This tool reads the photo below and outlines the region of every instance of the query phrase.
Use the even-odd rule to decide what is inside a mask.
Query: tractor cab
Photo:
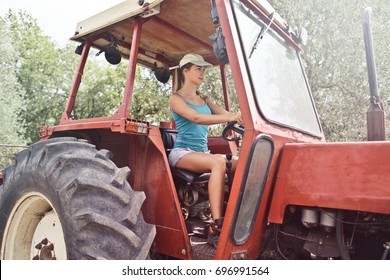
[[[80,57],[69,96],[58,125],[39,128],[41,139],[16,155],[16,164],[5,169],[0,201],[0,221],[1,259],[145,259],[149,257],[156,259],[345,259],[389,259],[390,190],[389,185],[390,145],[386,142],[346,143],[326,143],[299,52],[306,39],[304,30],[293,30],[266,0],[128,0],[78,23],[71,39],[77,42],[76,52]],[[159,118],[162,107],[168,108],[168,95],[150,95],[150,100],[141,100],[141,110],[157,98],[166,99],[166,103],[150,114],[139,118],[132,110],[137,102],[137,89],[147,83],[136,79],[138,70],[147,77],[154,75],[161,87],[169,87],[170,95],[178,89],[178,63],[188,53],[198,54],[215,67],[209,70],[209,83],[203,83],[202,93],[209,94],[228,111],[241,112],[244,125],[226,124],[225,128],[209,126],[208,147],[211,153],[239,155],[234,175],[227,172],[225,182],[223,223],[217,247],[208,244],[205,234],[210,216],[210,207],[207,194],[208,174],[196,174],[171,168],[168,162],[168,155],[176,137],[175,123],[164,117]],[[121,102],[105,116],[77,119],[75,106],[88,62],[94,51],[115,67],[112,71],[127,69],[122,82],[113,87]]]
[[[211,1],[207,0],[193,1],[156,0],[152,1],[125,1],[109,9],[78,23],[71,39],[79,43],[76,52],[81,57],[71,92],[59,125],[41,130],[42,139],[63,136],[73,136],[86,139],[98,147],[113,151],[115,164],[129,166],[132,171],[129,180],[134,189],[144,191],[146,195],[143,213],[147,222],[156,225],[157,233],[153,248],[157,253],[181,258],[253,258],[258,254],[261,235],[252,233],[264,230],[265,211],[258,215],[259,207],[267,207],[269,200],[262,197],[269,195],[271,183],[267,178],[276,165],[275,151],[280,150],[286,141],[298,142],[320,142],[324,139],[299,54],[301,50],[299,46],[304,40],[304,32],[293,31],[267,1]],[[177,72],[180,59],[187,53],[199,54],[212,65],[222,89],[218,93],[226,110],[239,110],[243,116],[244,126],[230,124],[221,132],[208,137],[208,145],[211,153],[241,155],[234,177],[226,172],[225,216],[228,221],[223,229],[220,248],[216,250],[205,244],[204,239],[210,217],[210,206],[207,193],[208,174],[197,174],[169,167],[167,156],[176,137],[175,124],[171,121],[163,120],[157,125],[147,120],[134,118],[130,113],[134,93],[136,69],[140,66],[149,68],[161,84],[169,83],[174,93],[177,89]],[[72,115],[86,62],[91,48],[96,49],[111,64],[128,63],[128,69],[122,102],[111,116],[88,119],[73,119]],[[180,240],[177,245],[170,247],[170,239]],[[170,210],[164,213],[156,212],[156,208]],[[221,249],[230,248],[231,252]]]

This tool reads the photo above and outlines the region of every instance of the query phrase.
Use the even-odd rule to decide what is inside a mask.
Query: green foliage
[[[125,86],[128,61],[124,61],[116,66],[109,65],[103,61],[90,61],[83,76],[83,81],[78,94],[73,117],[77,119],[107,116],[113,114],[122,102]],[[168,105],[168,99],[171,92],[171,87],[169,83],[164,85],[156,80],[152,71],[149,69],[139,66],[136,71],[135,83],[134,86],[131,106],[130,117],[135,119],[144,120],[157,124],[161,121],[170,121],[170,115]]]
[[[69,43],[64,49],[58,49],[48,37],[43,35],[35,19],[24,12],[13,13],[11,10],[6,17],[6,21],[12,33],[10,40],[16,46],[15,63],[18,67],[16,71],[17,79],[25,93],[25,107],[19,105],[20,117],[25,121],[18,124],[25,128],[24,136],[34,142],[38,140],[37,127],[57,124],[64,109],[72,83],[78,59],[74,52],[75,45]],[[91,118],[111,115],[122,102],[126,79],[127,67],[127,60],[116,66],[112,66],[101,60],[93,58],[95,51],[91,51],[75,103],[75,107],[71,117],[75,119]],[[151,70],[142,67],[137,69],[131,112],[131,117],[155,123],[162,121],[170,121],[170,115],[168,105],[168,100],[171,89],[170,85],[163,85],[156,80]]]
[[[390,58],[388,45],[390,41],[388,31],[388,16],[390,12],[390,2],[386,0],[371,0],[343,1],[335,0],[323,1],[319,0],[305,1],[274,0],[270,1],[291,26],[305,27],[309,34],[309,43],[304,49],[303,57],[306,64],[306,70],[322,123],[325,135],[328,141],[347,141],[356,140],[360,141],[366,139],[366,113],[369,106],[369,93],[364,46],[362,22],[364,7],[371,6],[373,10],[373,34],[377,65],[377,71],[381,97],[387,111],[390,96],[389,71]],[[387,114],[387,131],[389,131],[389,114]]]
[[[14,159],[16,154],[26,148],[28,146],[18,145],[14,145],[0,144],[0,172],[10,165],[14,164]]]
[[[10,34],[4,21],[0,19],[0,38],[2,38],[0,42],[0,105],[0,143],[4,144],[6,143],[25,144],[26,140],[22,135],[23,133],[23,121],[18,116],[18,112],[24,109],[24,92],[17,80],[16,73],[16,61],[17,53],[13,46]]]
[[[161,121],[171,121],[171,117],[168,102],[169,97],[172,92],[172,88],[169,80],[166,84],[159,83],[151,70],[139,66],[137,69],[130,114],[132,118],[146,120],[157,125]]]
[[[18,54],[16,62],[17,67],[16,71],[16,75],[20,84],[25,92],[25,100],[26,106],[20,115],[24,122],[22,125],[25,129],[24,137],[34,142],[38,139],[37,128],[38,125],[54,125],[58,120],[63,110],[66,99],[70,88],[73,75],[74,60],[68,57],[69,49],[57,49],[55,45],[48,37],[43,35],[41,30],[36,21],[29,15],[24,12],[20,12],[16,14],[10,11],[5,19],[11,31],[15,47]]]
[[[122,63],[117,66],[108,65],[105,61],[89,59],[87,67],[86,66],[82,81],[77,97],[72,117],[75,119],[79,119],[99,117],[108,116],[113,114],[116,108],[118,108],[121,103],[125,86],[127,66],[126,63]]]

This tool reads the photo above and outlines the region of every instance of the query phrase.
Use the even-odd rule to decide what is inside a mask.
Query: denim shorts
[[[175,167],[178,161],[184,156],[190,153],[194,152],[196,152],[188,148],[173,148],[169,154],[168,160],[170,165],[170,166]]]
[[[193,150],[188,148],[173,148],[169,154],[168,161],[170,165],[170,166],[175,167],[178,161],[184,156],[190,153],[197,152]],[[207,151],[203,153],[210,153],[210,151]]]

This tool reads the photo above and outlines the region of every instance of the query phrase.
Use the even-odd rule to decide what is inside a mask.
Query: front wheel
[[[2,259],[146,259],[155,235],[155,227],[146,223],[140,210],[145,197],[144,193],[133,191],[127,180],[130,171],[127,167],[119,168],[110,160],[111,153],[106,150],[97,151],[94,146],[83,141],[79,141],[75,138],[56,138],[34,144],[17,155],[16,164],[5,170],[4,183],[0,188],[0,234]]]

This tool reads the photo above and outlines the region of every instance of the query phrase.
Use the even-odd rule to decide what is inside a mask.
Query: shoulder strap
[[[186,103],[190,103],[189,102],[183,95],[178,92],[175,93],[180,96],[182,99],[183,97],[183,99]]]
[[[183,98],[184,101],[188,104],[193,104],[187,100],[183,95],[178,92],[176,92],[176,94]],[[204,101],[205,104],[202,106],[206,105],[208,106],[207,100],[208,98],[203,96],[200,94],[198,94]]]

